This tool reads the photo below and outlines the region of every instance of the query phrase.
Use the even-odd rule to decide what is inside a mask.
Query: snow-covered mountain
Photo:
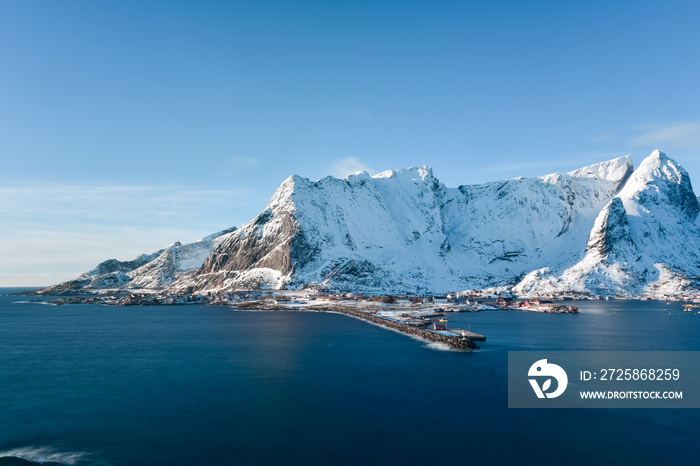
[[[577,290],[589,290],[597,294],[648,295],[653,296],[674,295],[699,288],[700,282],[700,230],[697,223],[700,206],[692,188],[688,175],[682,167],[663,153],[655,151],[641,163],[616,197],[611,200],[598,215],[590,235],[585,255],[582,260],[563,270],[550,267],[534,271],[515,288],[519,293]]]
[[[467,286],[513,285],[521,275],[544,263],[562,261],[562,251],[568,256],[571,243],[578,242],[583,250],[596,214],[619,189],[633,169],[628,156],[573,172],[537,178],[525,178],[451,189],[441,184],[428,167],[389,171],[370,177],[366,172],[350,175],[346,180],[328,177],[315,182],[296,176],[290,177],[280,186],[267,207],[255,220],[243,226],[217,247],[196,276],[175,285],[194,285],[195,289],[300,286],[317,285],[365,291],[427,291],[456,289]]]
[[[176,242],[152,254],[142,254],[132,261],[120,261],[112,259],[103,262],[93,269],[83,274],[74,280],[51,286],[41,290],[41,294],[59,294],[101,290],[106,289],[160,289],[170,284],[183,274],[189,271],[199,269],[210,254],[236,227],[210,235],[195,242],[187,244]]]
[[[176,291],[320,286],[350,291],[379,292],[441,292],[472,288],[498,287],[528,293],[580,291],[630,295],[680,293],[693,287],[700,268],[697,218],[700,207],[685,170],[657,150],[635,170],[629,156],[585,167],[569,173],[446,188],[427,167],[392,170],[372,176],[363,171],[343,179],[328,177],[314,182],[298,176],[289,177],[278,189],[263,212],[239,229],[220,233],[191,245],[175,245],[129,262],[107,261],[69,284],[71,288],[135,287]]]

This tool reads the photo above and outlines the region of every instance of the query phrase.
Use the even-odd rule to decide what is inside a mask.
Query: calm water
[[[507,350],[700,350],[700,315],[683,314],[680,304],[649,302],[583,302],[580,315],[551,315],[515,312],[449,313],[450,322],[488,336],[480,352],[464,353],[436,350],[417,340],[342,315],[293,312],[243,312],[213,306],[121,307],[86,305],[53,306],[21,303],[22,297],[0,296],[0,452],[79,464],[148,465],[257,464],[315,465],[340,464],[539,464],[698,464],[697,436],[700,431],[700,409],[592,410],[516,410],[507,408]]]

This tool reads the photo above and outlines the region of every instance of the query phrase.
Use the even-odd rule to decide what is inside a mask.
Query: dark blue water
[[[112,307],[89,305],[54,306],[14,303],[26,298],[0,295],[0,452],[82,464],[148,465],[255,464],[316,465],[473,463],[478,464],[698,464],[697,434],[700,430],[700,411],[692,409],[576,410],[507,409],[507,350],[700,350],[700,315],[683,314],[680,305],[651,302],[582,302],[580,315],[556,315],[514,312],[459,313],[447,315],[452,325],[471,329],[488,336],[480,351],[472,353],[440,351],[412,338],[341,315],[297,312],[241,312],[214,306]]]

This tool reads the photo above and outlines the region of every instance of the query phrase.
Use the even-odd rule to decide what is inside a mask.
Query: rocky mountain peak
[[[694,221],[700,211],[700,205],[694,193],[689,176],[682,166],[659,150],[655,150],[652,154],[645,158],[626,183],[619,195],[623,200],[628,214],[638,216],[646,212],[652,212],[659,207],[664,210],[671,208],[682,213],[687,220]]]
[[[373,178],[400,178],[416,180],[427,180],[431,182],[434,180],[433,170],[430,166],[425,165],[418,167],[411,167],[404,169],[394,169],[385,171],[373,176]]]
[[[614,259],[624,250],[628,250],[634,246],[633,242],[630,235],[630,228],[624,206],[620,197],[615,197],[606,205],[596,219],[587,246],[587,253],[596,253],[601,260]]]

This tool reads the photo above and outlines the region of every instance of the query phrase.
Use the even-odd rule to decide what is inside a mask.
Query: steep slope
[[[226,289],[265,286],[273,287],[328,286],[349,290],[380,291],[443,291],[475,286],[506,285],[533,269],[551,261],[579,260],[595,216],[603,205],[616,193],[633,170],[629,156],[567,173],[535,178],[523,178],[454,189],[445,188],[427,167],[388,171],[372,177],[365,173],[354,174],[343,180],[330,177],[314,182],[294,175],[282,184],[263,213],[220,244],[206,261],[199,273],[175,282],[173,289]]]
[[[600,213],[590,234],[585,256],[581,261],[564,271],[549,268],[532,272],[514,289],[521,293],[564,291],[590,291],[596,294],[634,296],[643,295],[656,296],[681,294],[689,288],[697,288],[697,277],[700,273],[700,230],[696,222],[700,208],[687,173],[681,166],[661,152],[655,151],[640,164],[619,193]]]
[[[616,194],[633,170],[631,159],[626,156],[611,161],[586,167],[567,174],[555,174],[534,178],[522,178],[473,186],[464,186],[450,193],[443,210],[450,234],[450,244],[455,271],[462,263],[462,270],[467,263],[471,274],[466,278],[480,287],[511,284],[519,277],[535,268],[568,263],[580,256],[580,251],[584,248],[596,215],[607,201]]]
[[[425,199],[434,196],[432,190],[440,187],[429,169],[421,168],[383,173],[372,179],[365,173],[350,176],[344,180],[328,177],[315,182],[296,176],[290,177],[281,185],[264,211],[218,247],[206,261],[194,283],[197,289],[216,287],[232,288],[264,285],[278,287],[288,283],[292,286],[326,281],[343,282],[361,287],[377,288],[391,278],[381,270],[398,262],[401,257],[396,257],[397,243],[413,245],[422,234],[429,230],[429,223],[434,225],[432,233],[440,234],[439,222],[440,217],[436,202],[434,212],[425,211]],[[426,256],[416,251],[412,256]]]

